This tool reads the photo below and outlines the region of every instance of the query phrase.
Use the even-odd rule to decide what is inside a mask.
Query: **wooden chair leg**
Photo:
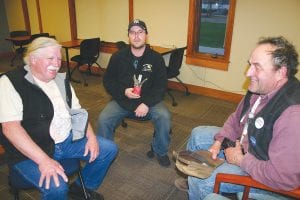
[[[243,193],[242,200],[248,200],[249,193],[250,191],[250,187],[249,186],[245,186]]]

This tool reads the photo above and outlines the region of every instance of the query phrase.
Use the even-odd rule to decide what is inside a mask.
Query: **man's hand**
[[[137,99],[141,97],[141,96],[134,93],[133,92],[133,88],[126,88],[125,91],[125,96],[129,98],[130,99]]]
[[[94,161],[97,157],[99,154],[99,146],[96,136],[94,134],[90,134],[87,139],[87,144],[86,142],[84,156],[87,156],[89,152],[90,154],[90,156],[89,163]]]
[[[215,141],[213,145],[210,147],[208,151],[210,151],[212,154],[212,159],[215,159],[213,160],[217,159],[217,155],[219,154],[221,147],[221,142],[217,141]]]
[[[135,112],[135,116],[138,117],[142,117],[146,116],[149,111],[149,108],[146,104],[142,103],[136,108],[137,109],[133,112]]]
[[[243,158],[244,157],[242,152],[242,148],[239,141],[237,139],[236,144],[236,146],[235,147],[231,147],[227,148],[224,150],[227,162],[231,164],[233,164],[239,166],[240,166],[241,162]]]
[[[44,185],[46,189],[49,189],[51,180],[53,177],[54,182],[56,187],[59,187],[59,180],[58,176],[61,176],[65,182],[68,182],[68,179],[65,173],[63,168],[60,164],[60,163],[50,158],[46,158],[46,160],[44,160],[38,165],[41,175],[39,181],[39,187],[41,187]]]

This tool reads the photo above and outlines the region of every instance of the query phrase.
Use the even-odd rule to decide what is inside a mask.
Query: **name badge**
[[[255,126],[257,129],[261,129],[264,125],[264,119],[262,117],[258,117],[255,121]]]

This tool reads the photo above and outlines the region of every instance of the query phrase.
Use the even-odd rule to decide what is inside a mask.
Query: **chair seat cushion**
[[[124,117],[126,118],[135,120],[140,121],[147,121],[151,120],[150,116],[148,113],[147,115],[143,117],[139,117],[135,116],[134,112],[133,114],[129,114],[131,115]]]
[[[69,60],[76,62],[80,62],[81,60],[81,56],[80,55],[76,55],[74,56]]]
[[[80,65],[84,64],[88,64],[96,62],[96,58],[85,58],[80,55],[75,55],[77,56],[73,56],[71,59],[71,61],[73,61],[79,63]]]
[[[174,78],[180,74],[180,71],[178,69],[174,69],[170,67],[166,67],[167,73],[167,77],[168,79],[173,78]]]
[[[25,52],[26,48],[22,47],[16,49],[16,53],[21,54]]]

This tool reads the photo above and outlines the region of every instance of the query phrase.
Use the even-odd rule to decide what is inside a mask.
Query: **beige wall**
[[[127,40],[126,29],[128,22],[129,9],[128,8],[128,0],[80,0],[76,0],[76,10],[77,26],[78,38],[101,37],[99,38],[106,41],[115,42],[119,40]]]
[[[55,35],[57,40],[60,41],[66,41],[71,39],[70,27],[69,12],[68,4],[68,0],[40,0],[40,5],[41,15],[43,27],[43,32],[47,32],[51,34],[51,35]]]
[[[4,3],[7,16],[8,24],[10,33],[12,31],[21,30],[25,30],[25,24],[24,20],[22,7],[21,2],[20,0],[4,0]]]
[[[298,10],[300,7],[300,0],[237,0],[235,20],[233,34],[229,70],[225,71],[216,70],[203,67],[188,65],[184,63],[181,70],[180,78],[185,82],[194,85],[237,93],[244,94],[245,73],[248,57],[255,44],[260,36],[274,36],[283,35],[293,42],[296,46],[298,51],[300,52],[300,13]],[[143,19],[147,24],[149,31],[149,44],[158,45],[168,47],[178,47],[185,46],[187,41],[188,14],[189,0],[134,0],[134,17]],[[128,8],[128,0],[76,0],[76,8],[78,31],[78,37],[81,38],[100,36],[101,40],[110,41],[127,40]],[[54,33],[57,37],[59,41],[70,40],[69,15],[67,5],[67,0],[40,0],[44,32]],[[19,17],[13,17],[16,13],[12,7],[16,7],[20,9],[20,5],[10,6],[11,2],[20,1],[18,0],[5,0],[9,21],[10,28],[23,26],[24,22],[20,23]],[[102,53],[100,57],[100,64],[105,68],[111,55]],[[300,79],[300,72],[296,75]],[[78,53],[73,51],[71,55]]]
[[[189,5],[188,0],[153,0],[149,1],[141,0],[134,0],[134,17],[139,18],[145,21],[148,27],[149,35],[149,43],[152,45],[159,45],[167,47],[177,47],[186,46],[187,40],[188,16],[189,9]]]

